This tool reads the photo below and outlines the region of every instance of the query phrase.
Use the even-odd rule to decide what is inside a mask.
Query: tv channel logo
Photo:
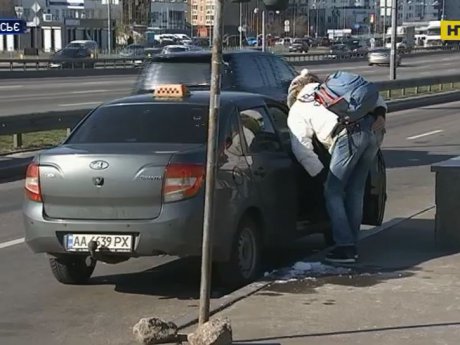
[[[456,41],[460,40],[460,21],[448,21],[445,20],[441,21],[441,40],[446,41]]]
[[[16,19],[1,19],[0,17],[0,35],[9,35],[22,34],[26,32],[27,28],[26,23],[24,20]]]

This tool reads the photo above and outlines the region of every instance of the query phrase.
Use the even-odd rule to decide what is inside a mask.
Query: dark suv
[[[225,52],[223,56],[224,62],[222,80],[222,89],[228,91],[239,91],[250,92],[272,97],[280,101],[285,102],[289,85],[292,80],[297,74],[294,68],[282,58],[273,54],[256,51]],[[210,85],[211,65],[211,52],[187,52],[168,55],[154,56],[145,67],[136,83],[134,93],[139,94],[153,91],[157,85],[166,84],[184,84],[193,89],[209,89]]]

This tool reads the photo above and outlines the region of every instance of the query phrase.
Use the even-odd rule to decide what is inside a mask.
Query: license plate
[[[95,251],[122,252],[132,252],[133,235],[110,235],[88,234],[68,234],[65,238],[65,242],[67,251],[78,252],[84,251],[85,252],[89,252],[88,248],[90,241],[94,241],[98,243],[97,250]]]

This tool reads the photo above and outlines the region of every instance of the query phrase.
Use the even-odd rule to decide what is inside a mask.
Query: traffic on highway
[[[272,299],[296,295],[294,305],[310,310],[316,302],[335,309],[334,316],[344,311],[317,282],[329,278],[323,285],[341,288],[340,295],[357,293],[372,286],[361,282],[391,272],[399,282],[416,275],[423,259],[402,259],[388,254],[388,262],[375,264],[371,254],[413,242],[404,231],[395,235],[394,244],[379,235],[436,208],[436,185],[430,166],[459,156],[458,147],[460,97],[453,81],[447,91],[436,77],[457,75],[460,53],[408,55],[400,49],[396,58],[398,78],[407,84],[408,80],[423,77],[432,81],[424,95],[405,93],[412,85],[401,87],[402,96],[385,99],[376,84],[389,79],[389,47],[367,50],[364,57],[343,61],[339,54],[351,54],[352,48],[337,40],[326,53],[336,62],[298,63],[277,54],[250,49],[226,51],[222,54],[221,88],[217,96],[212,91],[212,56],[200,40],[184,35],[177,39],[165,35],[146,61],[147,47],[130,42],[119,54],[143,67],[134,73],[81,75],[10,77],[0,82],[0,315],[0,341],[1,345],[50,344],[132,344],[133,325],[142,317],[154,317],[173,322],[183,331],[197,323],[203,231],[206,221],[210,109],[217,99],[219,107],[216,135],[215,185],[213,189],[211,307],[211,311],[224,315],[230,305],[240,308],[245,299],[269,308]],[[58,70],[97,67],[90,62],[99,59],[99,42],[78,39],[53,55],[47,67]],[[414,240],[407,255],[433,250],[432,260],[457,253],[437,248],[422,236],[425,242]],[[273,45],[307,54],[314,40],[278,38]],[[379,281],[381,292],[373,290],[368,309],[380,307],[379,294],[388,293],[383,282]],[[259,341],[261,335],[245,329],[238,337],[242,340]],[[423,273],[443,271],[442,261],[432,265]],[[77,119],[71,128],[55,123],[65,122],[66,116]],[[434,215],[429,212],[427,228],[435,233]],[[334,278],[361,279],[348,285]],[[366,248],[362,243],[368,238],[375,238],[375,244]],[[272,340],[292,338],[274,335]],[[417,291],[415,282],[407,289]],[[257,34],[251,42],[258,46]],[[401,290],[393,286],[392,294]]]
[[[108,100],[124,96],[133,92],[137,78],[137,75],[113,75],[99,76],[83,76],[55,77],[2,79],[0,99],[1,116],[81,109],[90,109]],[[405,58],[398,72],[399,78],[433,77],[441,75],[450,75],[458,73],[456,65],[460,60],[460,54],[451,54],[453,55],[429,56]],[[373,81],[387,80],[389,73],[388,68],[377,66],[368,66],[367,61],[357,61],[353,62],[342,62],[337,65],[313,65],[293,66],[298,73],[302,68],[307,67],[313,72],[325,77],[337,68],[362,75]],[[436,63],[436,69],[428,68]],[[21,94],[17,94],[19,90],[23,90]]]

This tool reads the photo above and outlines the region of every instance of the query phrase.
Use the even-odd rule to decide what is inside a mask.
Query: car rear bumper
[[[30,201],[26,201],[23,208],[25,227],[25,240],[28,246],[36,253],[49,253],[56,254],[67,253],[64,243],[64,236],[68,234],[76,234],[80,233],[91,234],[130,234],[134,236],[132,253],[123,253],[124,256],[136,257],[163,254],[182,256],[197,256],[201,254],[202,222],[203,208],[199,198],[187,200],[164,205],[158,218],[150,220],[97,221],[93,220],[72,220],[50,219],[43,215],[43,204]]]

